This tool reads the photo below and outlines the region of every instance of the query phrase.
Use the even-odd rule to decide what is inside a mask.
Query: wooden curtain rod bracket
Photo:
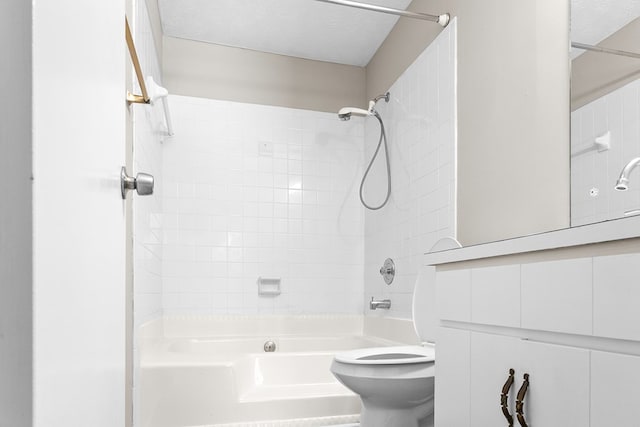
[[[145,83],[137,54],[129,26],[127,17],[125,15],[125,32],[126,40],[132,63],[143,95],[138,95],[127,92],[126,100],[129,104],[134,103],[140,103],[149,104],[150,100]]]

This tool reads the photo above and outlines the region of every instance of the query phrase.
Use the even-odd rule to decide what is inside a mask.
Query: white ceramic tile
[[[520,265],[501,266],[472,269],[471,276],[471,320],[475,323],[515,327],[520,327]]]
[[[523,328],[589,335],[593,333],[592,322],[592,258],[587,258],[527,264],[521,265],[521,324]]]
[[[168,223],[174,230],[165,230],[165,249],[170,256],[164,261],[165,309],[175,313],[253,313],[362,312],[362,250],[363,216],[351,180],[362,168],[362,132],[352,132],[363,124],[340,123],[333,114],[173,96],[170,103],[176,112],[175,126],[189,130],[164,143],[164,180],[174,190],[167,201],[171,214],[177,213],[176,220]],[[277,276],[283,279],[283,296],[267,299],[258,296],[255,282],[258,276]],[[197,117],[209,117],[226,108],[226,118],[239,126],[229,126],[215,134],[217,124]],[[352,155],[345,155],[341,146],[344,140],[353,141]],[[227,293],[227,287],[238,290],[223,301],[216,296]],[[326,288],[335,289],[330,297],[336,304],[327,304]],[[185,252],[194,253],[196,263],[188,262]],[[204,302],[195,300],[196,293],[201,293]],[[320,194],[321,187],[335,191]],[[297,115],[309,120],[294,120]],[[210,158],[204,151],[216,154]]]
[[[451,189],[454,180],[455,146],[455,61],[455,43],[451,44],[451,38],[455,38],[456,23],[452,22],[390,88],[391,103],[379,102],[376,107],[384,120],[388,138],[392,180],[392,196],[387,206],[379,211],[365,211],[365,298],[384,296],[392,299],[392,309],[385,315],[402,318],[411,318],[411,307],[407,304],[394,304],[394,300],[401,300],[407,292],[412,292],[419,268],[419,257],[430,249],[440,236],[455,236],[455,201]],[[386,170],[380,156],[371,170],[365,189],[365,199],[371,204],[380,203],[384,197],[386,186]],[[379,133],[379,126],[375,120],[367,120],[365,127],[365,154],[363,162],[368,163],[375,149]],[[391,286],[386,286],[377,271],[388,256],[399,265],[398,276]]]
[[[593,316],[594,335],[621,339],[640,340],[640,312],[638,308],[640,303],[640,254],[630,254],[593,258],[593,295],[594,299]]]

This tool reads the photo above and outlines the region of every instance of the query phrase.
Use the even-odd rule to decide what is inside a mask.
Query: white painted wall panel
[[[36,0],[33,4],[33,81],[34,237],[33,330],[34,352],[34,427],[97,426],[112,427],[124,424],[125,366],[125,274],[124,205],[120,195],[119,174],[125,155],[125,84],[124,1],[103,1],[82,2],[63,0],[52,2]]]

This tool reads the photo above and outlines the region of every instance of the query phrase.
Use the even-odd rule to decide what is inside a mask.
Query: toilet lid
[[[415,282],[412,307],[414,328],[422,342],[435,342],[437,320],[435,300],[436,296],[435,282],[436,276],[435,267],[431,266],[422,266],[419,271]],[[437,252],[461,247],[459,242],[453,238],[448,237],[439,240],[431,249],[429,252]]]
[[[435,351],[433,346],[422,347],[413,345],[414,346],[403,346],[385,347],[365,348],[353,350],[335,355],[335,360],[339,362],[354,365],[403,365],[419,363],[427,363],[435,361]]]

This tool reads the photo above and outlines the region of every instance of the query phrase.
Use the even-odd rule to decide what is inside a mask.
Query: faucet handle
[[[391,258],[387,258],[382,266],[379,271],[383,278],[386,284],[389,285],[393,282],[395,274],[395,264]]]

